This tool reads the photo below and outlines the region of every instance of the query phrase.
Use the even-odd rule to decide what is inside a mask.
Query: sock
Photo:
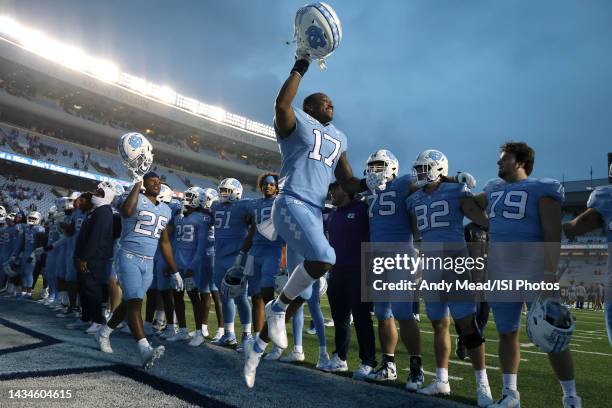
[[[303,346],[299,345],[300,346],[296,345],[294,347],[294,351],[297,353],[303,353]]]
[[[444,382],[448,382],[448,368],[436,368],[436,377],[439,381]]]
[[[488,379],[486,369],[481,369],[483,370],[475,370],[476,383],[479,384],[488,384]]]
[[[257,335],[255,341],[254,347],[254,351],[258,353],[262,353],[264,352],[266,348],[268,343],[264,341]]]
[[[221,327],[219,329],[218,327],[217,333],[221,334],[222,335],[226,334],[225,333],[225,329]]]
[[[243,324],[242,326],[242,330],[244,334],[250,334],[251,332],[251,328],[252,324],[250,323],[246,324]]]
[[[137,345],[138,343],[138,347],[141,353],[147,350],[151,347],[147,339],[145,338],[141,338],[143,339],[138,340]]]
[[[394,358],[394,354],[383,354],[383,363],[389,363],[387,362],[393,363],[395,362]]]
[[[286,311],[289,305],[289,304],[283,302],[279,296],[273,303],[271,309],[275,312],[282,312]]]
[[[570,380],[566,381],[560,381],[560,384],[563,390],[563,393],[564,397],[572,396],[575,397],[577,396],[576,389],[576,384],[575,380]]]
[[[282,291],[288,299],[292,300],[296,298],[315,281],[318,280],[310,276],[304,267],[303,263],[299,263],[293,271],[290,276],[285,286]]]
[[[503,388],[516,391],[517,389],[517,374],[503,374]]]
[[[157,311],[157,320],[160,321],[165,321],[166,317],[165,315],[165,311],[161,310],[163,311]]]
[[[229,333],[233,333],[234,331],[234,324],[233,322],[231,323],[225,323],[224,326],[225,332]]]
[[[201,330],[203,333],[208,331],[208,325],[206,324],[202,324],[201,326]]]
[[[111,329],[107,324],[105,324],[101,327],[100,332],[100,336],[105,337],[109,337],[110,335],[113,331],[112,327]]]

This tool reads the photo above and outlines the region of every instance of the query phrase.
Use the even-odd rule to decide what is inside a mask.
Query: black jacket
[[[103,205],[88,213],[82,225],[78,236],[74,253],[74,258],[85,261],[94,260],[101,260],[112,259],[113,255],[113,212],[110,205]]]

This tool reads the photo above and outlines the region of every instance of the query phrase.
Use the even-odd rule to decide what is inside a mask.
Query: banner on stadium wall
[[[133,184],[127,181],[99,174],[89,172],[77,169],[70,168],[52,163],[35,159],[4,151],[0,151],[0,158],[5,160],[52,171],[73,176],[84,178],[101,182],[104,181],[111,181],[119,183],[125,187],[129,187]]]

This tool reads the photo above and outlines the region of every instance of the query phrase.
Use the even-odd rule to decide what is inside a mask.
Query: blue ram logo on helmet
[[[308,38],[309,46],[315,49],[321,47],[321,48],[326,47],[327,43],[323,32],[321,28],[312,24],[306,31]]]
[[[141,147],[142,145],[142,138],[137,135],[131,135],[128,140],[128,144],[133,148],[135,149]]]

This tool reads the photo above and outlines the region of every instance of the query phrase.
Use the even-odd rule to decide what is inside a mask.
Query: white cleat
[[[94,338],[100,350],[105,353],[113,353],[112,347],[111,346],[109,337],[105,337],[100,334],[100,331],[96,332]]]
[[[86,334],[94,334],[98,332],[102,326],[101,324],[93,322],[85,331]]]
[[[188,344],[189,346],[196,347],[200,346],[204,341],[204,337],[203,333],[199,330],[196,330],[195,334],[192,339]]]
[[[176,334],[176,329],[174,326],[168,325],[167,325],[160,335],[161,340],[162,339],[166,339],[172,337]]]
[[[503,395],[501,399],[495,403],[489,406],[489,408],[520,408],[520,396],[519,391],[515,390],[503,389]]]
[[[397,375],[396,366],[394,362],[387,362],[382,364],[378,370],[372,370],[370,374],[365,378],[369,381],[380,382],[389,381],[393,381],[397,379]]]
[[[280,348],[285,349],[288,347],[288,342],[285,324],[285,311],[277,312],[272,310],[272,306],[274,302],[274,299],[266,304],[265,309],[265,315],[268,326],[268,335],[272,342]]]
[[[190,340],[190,335],[187,329],[188,328],[180,328],[179,331],[172,336],[166,338],[166,341],[171,342]]]
[[[451,390],[450,385],[448,381],[444,382],[436,378],[431,384],[423,388],[417,390],[418,394],[431,395],[450,395]]]
[[[298,362],[302,362],[305,360],[305,356],[304,352],[299,352],[295,350],[294,350],[286,356],[280,357],[279,361],[284,362],[291,363]]]
[[[279,348],[276,346],[274,346],[271,351],[272,352],[268,353],[264,356],[264,360],[272,361],[276,361],[280,359],[284,351],[283,349]]]
[[[155,348],[151,347],[140,353],[143,361],[143,369],[149,369],[154,365],[154,361],[162,357],[165,351],[165,346],[161,345]]]
[[[482,408],[490,406],[493,402],[492,394],[488,383],[482,384],[482,383],[477,385],[476,393],[477,401],[477,406]]]
[[[246,334],[248,335],[243,334],[240,344],[237,346],[236,351],[240,353],[244,352],[244,348],[245,342],[251,339],[255,339],[254,338],[251,334]]]
[[[370,365],[360,364],[359,368],[354,372],[352,378],[356,380],[365,380],[370,373],[371,373],[373,369]]]
[[[210,342],[214,344],[218,342],[223,336],[224,334],[225,333],[219,330],[218,330],[215,335],[215,336],[210,339]]]
[[[563,407],[566,408],[582,408],[581,399],[579,396],[566,396],[568,397],[563,397]]]
[[[254,386],[257,368],[261,359],[263,352],[259,353],[254,350],[255,341],[253,339],[249,339],[246,343],[244,348],[245,362],[243,373],[247,387],[251,388]]]
[[[328,372],[344,372],[348,371],[348,366],[346,361],[339,358],[340,357],[336,354],[335,353],[327,365],[322,368],[323,371]]]
[[[325,353],[320,353],[318,359],[316,366],[317,369],[321,370],[329,364],[330,360],[329,356],[327,352],[323,352]]]
[[[411,392],[415,392],[422,388],[424,381],[424,373],[422,367],[413,367],[409,372],[408,378],[405,387],[405,389]]]

